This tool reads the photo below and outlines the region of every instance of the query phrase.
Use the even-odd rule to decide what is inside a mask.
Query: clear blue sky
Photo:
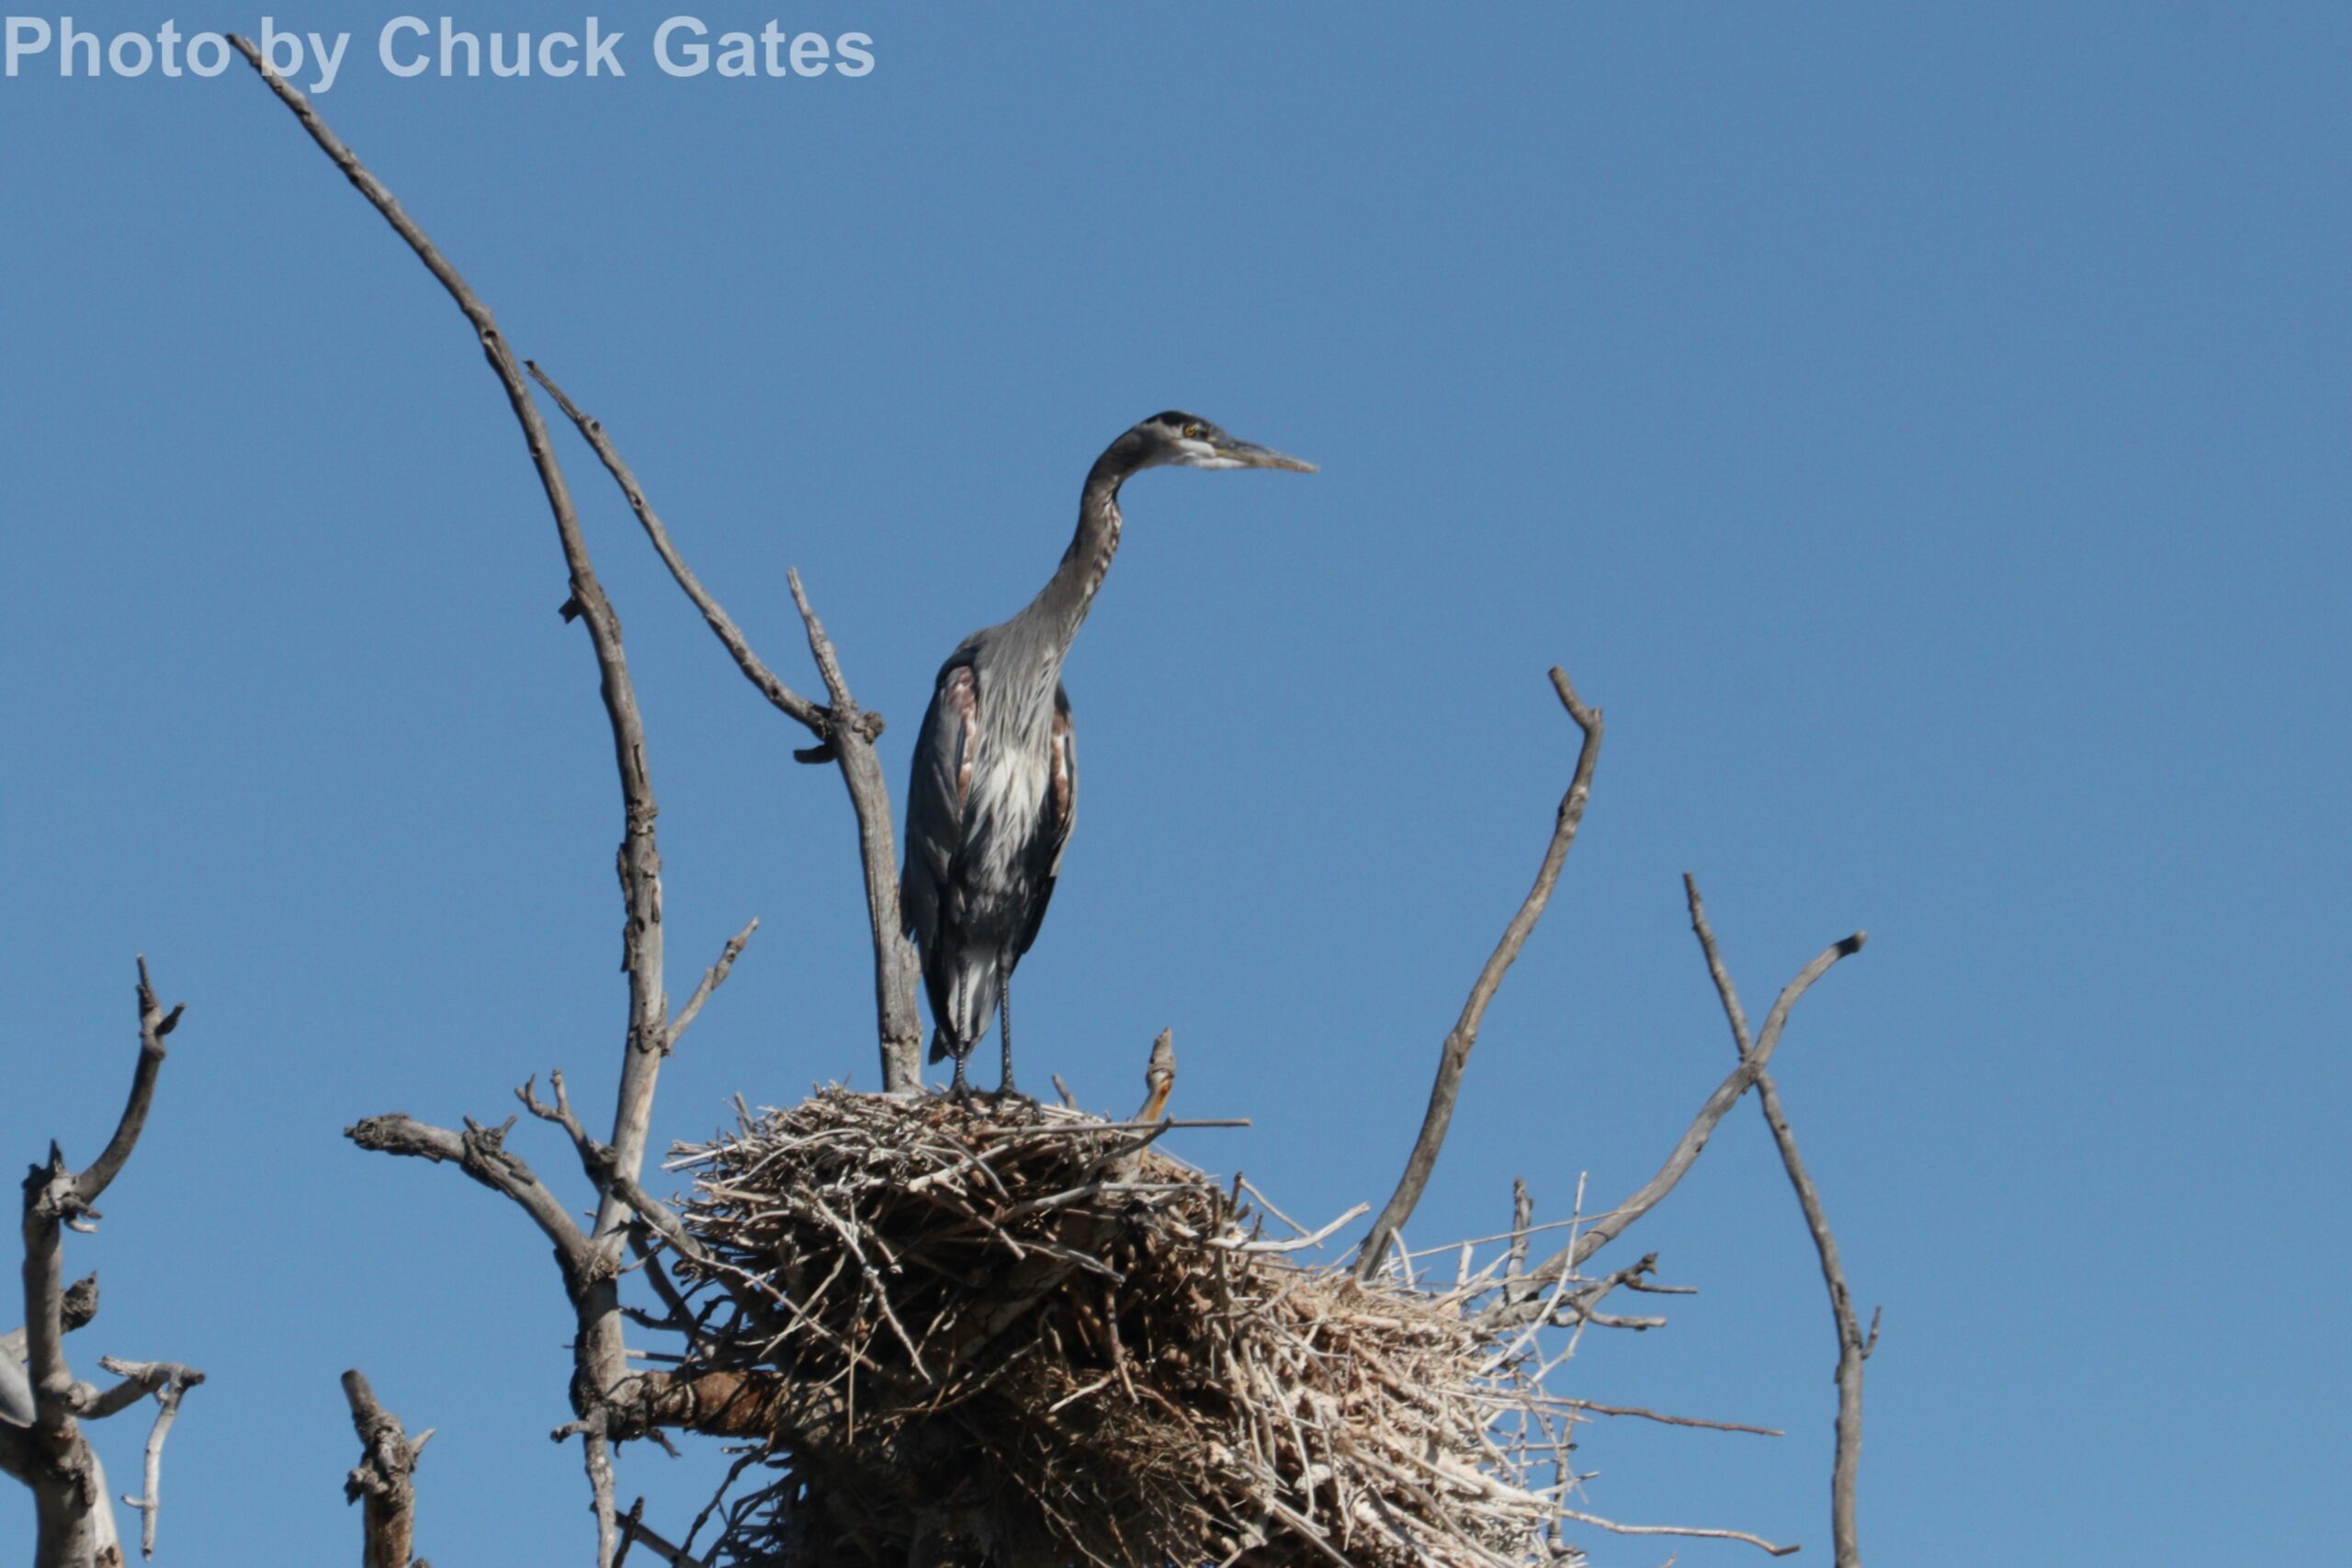
[[[1419,1115],[1437,1043],[1537,859],[1575,748],[1542,673],[1563,662],[1611,723],[1594,804],[1552,913],[1493,1010],[1416,1244],[1498,1228],[1515,1173],[1558,1215],[1585,1171],[1599,1203],[1645,1179],[1730,1057],[1676,882],[1694,869],[1753,1009],[1825,942],[1862,925],[1873,941],[1805,1002],[1778,1070],[1865,1305],[1884,1303],[1863,1472],[1865,1546],[1879,1562],[2320,1562],[2346,1531],[2345,884],[2352,317],[2352,14],[2333,6],[832,6],[784,20],[876,40],[864,80],[668,80],[646,52],[658,8],[621,21],[626,81],[395,81],[370,56],[390,6],[314,6],[280,23],[357,34],[324,109],[539,356],[615,431],[695,564],[775,662],[810,687],[783,574],[804,571],[899,771],[939,659],[1030,594],[1064,547],[1085,465],[1128,422],[1173,404],[1324,464],[1319,477],[1152,473],[1129,488],[1127,542],[1068,673],[1086,746],[1086,810],[1050,922],[1022,974],[1026,1064],[1123,1107],[1157,1029],[1176,1029],[1183,1111],[1258,1119],[1182,1147],[1318,1218],[1385,1192]],[[204,1365],[166,1459],[165,1562],[327,1561],[355,1550],[337,1371],[356,1362],[435,1444],[423,1471],[424,1551],[446,1563],[580,1560],[577,1455],[556,1448],[568,1326],[543,1247],[516,1213],[452,1173],[355,1153],[339,1129],[370,1111],[500,1118],[529,1072],[608,1084],[621,1022],[609,747],[546,512],[497,389],[448,301],[252,77],[63,81],[40,58],[0,85],[0,713],[6,737],[0,1151],[93,1153],[131,1066],[131,954],[190,1007],[147,1142],[69,1261],[104,1273],[105,1314],[73,1348]],[[846,1073],[874,1084],[861,903],[842,792],[728,666],[576,443],[565,441],[599,563],[623,613],[653,743],[677,990],[751,914],[762,932],[663,1079],[659,1138],[707,1133],[733,1092],[774,1103]],[[1832,1340],[1811,1253],[1758,1117],[1743,1106],[1671,1201],[1621,1244],[1700,1290],[1657,1334],[1587,1339],[1568,1392],[1791,1429],[1785,1440],[1595,1427],[1597,1512],[1754,1529],[1826,1555]],[[623,1483],[674,1522],[718,1466],[632,1451]],[[557,13],[481,4],[460,23],[543,30]],[[134,1475],[142,1417],[104,1434],[119,1480]],[[1665,1549],[1594,1537],[1597,1562],[1648,1568]],[[1688,1544],[1685,1564],[1744,1562],[1747,1548]],[[0,1538],[30,1529],[4,1488]]]

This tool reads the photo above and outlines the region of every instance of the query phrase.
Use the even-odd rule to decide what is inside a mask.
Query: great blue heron
[[[1233,437],[1199,416],[1170,411],[1143,421],[1115,439],[1085,478],[1076,534],[1054,575],[1013,618],[967,637],[942,667],[916,742],[908,803],[902,904],[907,931],[918,942],[934,1026],[931,1060],[955,1059],[954,1091],[967,1093],[966,1058],[996,1016],[1001,1024],[1003,1091],[1015,1093],[1009,1031],[1009,977],[1038,933],[1075,818],[1078,763],[1069,703],[1058,679],[1066,655],[1117,548],[1123,522],[1117,498],[1123,482],[1143,468],[1169,465],[1214,469],[1256,468],[1313,472],[1313,465]]]

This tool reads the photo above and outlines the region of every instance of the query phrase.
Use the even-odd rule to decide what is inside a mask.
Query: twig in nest
[[[1734,1529],[1666,1526],[1631,1526],[1620,1524],[1587,1513],[1563,1508],[1562,1517],[1614,1533],[1632,1536],[1668,1536],[1736,1540],[1755,1546],[1774,1556],[1790,1555],[1801,1550],[1799,1544],[1777,1545],[1758,1536]]]

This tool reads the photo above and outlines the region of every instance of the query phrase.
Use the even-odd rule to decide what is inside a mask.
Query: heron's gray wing
[[[905,858],[901,889],[902,917],[906,932],[928,949],[938,932],[942,897],[965,838],[964,814],[979,739],[978,678],[968,643],[942,668],[915,742],[906,821]]]
[[[1074,826],[1077,807],[1078,758],[1073,717],[1066,690],[1057,682],[1046,807],[1026,856],[1036,892],[1014,955],[1026,953],[1037,935],[1061,869],[1063,857]]]

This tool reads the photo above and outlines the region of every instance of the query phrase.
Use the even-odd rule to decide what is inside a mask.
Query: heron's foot
[[[954,1076],[947,1094],[960,1103],[967,1103],[971,1100],[973,1092],[966,1073],[966,1057],[957,1054],[954,1058]]]

